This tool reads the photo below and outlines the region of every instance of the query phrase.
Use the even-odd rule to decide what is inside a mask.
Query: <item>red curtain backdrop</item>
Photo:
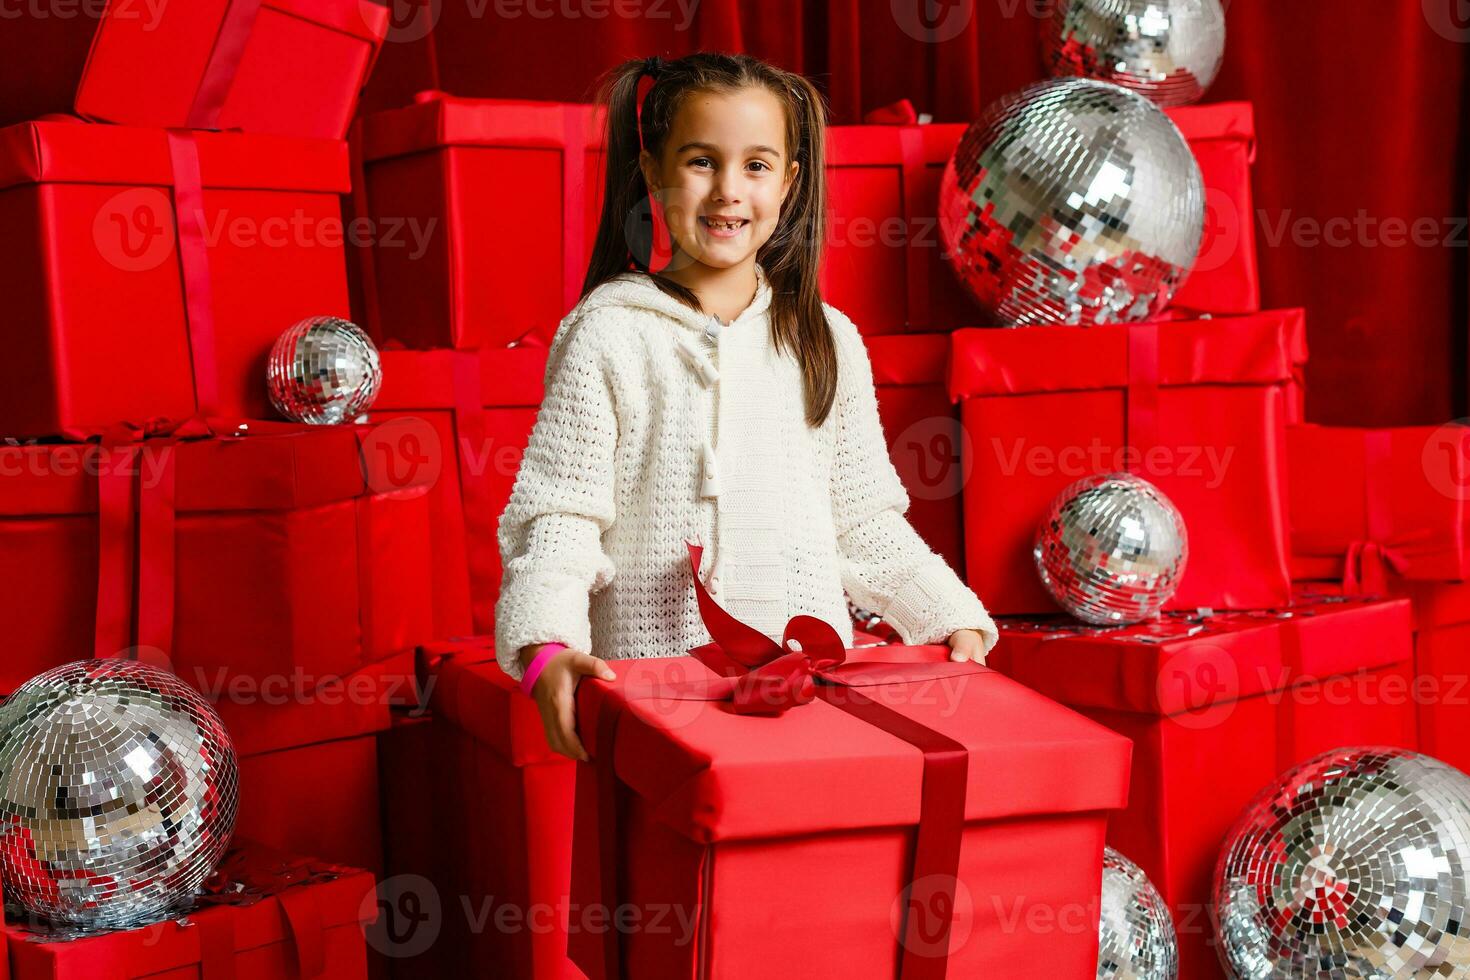
[[[1467,296],[1466,155],[1462,148],[1470,7],[1464,0],[1301,0],[1289,3],[1228,0],[1226,63],[1207,100],[1251,100],[1256,108],[1259,139],[1255,185],[1264,300],[1269,306],[1305,305],[1310,329],[1309,420],[1332,424],[1432,424],[1465,414]],[[743,50],[809,76],[828,94],[834,124],[859,122],[864,112],[905,97],[939,121],[968,121],[993,99],[1043,76],[1036,37],[1052,0],[394,0],[396,38],[387,45],[364,102],[368,109],[403,103],[419,89],[438,88],[464,96],[586,101],[600,72],[626,58],[700,50]]]

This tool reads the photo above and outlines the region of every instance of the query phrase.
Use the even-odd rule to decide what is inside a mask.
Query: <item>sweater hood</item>
[[[698,312],[660,290],[649,275],[635,270],[621,274],[597,287],[579,303],[574,318],[592,310],[607,307],[620,307],[654,312],[665,316],[687,330],[704,333],[715,318],[712,314]],[[719,326],[732,326],[764,315],[770,306],[772,292],[762,266],[757,263],[755,268],[757,279],[757,291],[750,305],[728,325],[720,321]]]

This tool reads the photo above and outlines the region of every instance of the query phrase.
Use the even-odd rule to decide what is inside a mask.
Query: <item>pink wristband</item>
[[[557,653],[568,648],[564,643],[552,642],[543,645],[525,671],[521,683],[521,690],[530,697],[535,682],[549,660]]]

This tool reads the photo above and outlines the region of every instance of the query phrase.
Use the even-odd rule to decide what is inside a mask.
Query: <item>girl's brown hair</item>
[[[692,93],[706,91],[727,93],[748,87],[765,87],[783,104],[787,122],[786,145],[800,168],[783,204],[776,230],[756,254],[772,290],[771,321],[772,341],[778,351],[791,352],[802,368],[806,420],[810,426],[820,426],[829,414],[835,395],[837,375],[836,348],[823,311],[818,284],[819,265],[826,229],[825,137],[826,109],[820,92],[804,76],[783,71],[748,55],[699,52],[661,64],[639,112],[637,97],[646,62],[630,59],[605,76],[596,101],[606,108],[606,177],[600,222],[581,296],[585,296],[599,286],[631,268],[649,274],[658,288],[699,312],[704,310],[692,290],[653,272],[649,267],[653,245],[649,190],[640,166],[640,151],[645,148],[658,159],[682,102]]]

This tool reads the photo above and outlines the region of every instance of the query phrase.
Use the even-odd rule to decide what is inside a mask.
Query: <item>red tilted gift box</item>
[[[1133,739],[1135,751],[1129,805],[1109,821],[1108,842],[1141,866],[1170,905],[1181,944],[1181,977],[1218,976],[1207,909],[1214,864],[1225,834],[1249,800],[1287,768],[1330,748],[1366,743],[1415,747],[1410,684],[1410,610],[1407,602],[1303,599],[1291,608],[1200,617],[1173,613],[1151,623],[1115,629],[1094,629],[1060,617],[1029,621],[1000,621],[1002,638],[987,660],[996,669]]]
[[[439,475],[431,491],[431,529],[435,636],[441,638],[471,632],[492,633],[494,608],[502,580],[496,531],[543,395],[547,347],[522,345],[471,352],[439,351],[383,351],[384,384],[369,416],[372,420],[395,419],[419,431],[424,454]]]
[[[90,119],[131,125],[226,130],[338,139],[345,133],[389,22],[387,5],[371,0],[193,0],[186,5],[157,0],[104,0],[100,3],[54,4],[39,13],[10,12],[0,36],[0,123],[17,122],[49,113],[74,112]]]
[[[950,339],[948,334],[866,336],[878,402],[879,413],[892,460],[908,492],[911,504],[905,516],[929,545],[963,576],[964,542],[962,527],[963,460],[960,449],[963,434],[956,407],[949,401],[946,384]]]
[[[355,204],[358,214],[372,219],[372,246],[362,250],[365,318],[373,336],[419,349],[500,347],[533,332],[545,341],[580,295],[600,203],[596,160],[601,133],[591,107],[583,104],[460,99],[426,91],[414,105],[367,116],[356,135],[364,167]]]
[[[196,685],[316,683],[410,651],[433,634],[430,618],[429,486],[395,464],[395,424],[328,427],[197,420],[146,436],[137,428],[118,428],[100,443],[0,447],[0,542],[0,579],[17,610],[0,687],[8,691],[44,668],[91,656],[113,656],[136,645],[164,653],[184,680]]]
[[[1051,612],[1057,608],[1037,577],[1032,554],[1035,533],[1049,505],[1066,486],[1088,474],[1128,470],[1156,484],[1182,512],[1188,533],[1189,557],[1185,574],[1169,608],[1257,608],[1289,602],[1284,443],[1287,390],[1295,374],[1303,321],[1300,309],[1237,317],[1127,325],[960,330],[953,335],[949,391],[962,406],[968,582],[996,614]]]
[[[7,923],[5,933],[15,980],[127,980],[164,977],[174,980],[231,976],[258,978],[313,978],[317,980],[361,980],[368,977],[364,927],[376,918],[373,875],[351,867],[278,852],[242,841],[224,858],[192,911],[160,923],[132,929],[73,936],[21,921]]]
[[[702,618],[717,642],[676,657],[609,662],[617,682],[584,679],[577,691],[579,730],[593,762],[579,766],[569,929],[573,961],[593,978],[782,976],[864,978],[961,976],[1089,978],[1096,974],[1101,850],[1107,818],[1126,798],[1129,742],[978,664],[951,662],[946,647],[875,646],[844,651],[834,628],[811,617],[793,617],[785,636],[800,642],[802,652],[783,654],[783,647],[720,610],[696,580]],[[701,549],[690,546],[691,574]]]
[[[394,870],[418,872],[447,894],[462,898],[463,907],[446,908],[446,921],[437,943],[415,962],[424,976],[476,969],[475,964],[494,963],[505,976],[552,980],[583,976],[567,959],[567,901],[573,828],[574,762],[548,749],[538,708],[496,664],[492,638],[477,637],[428,645],[419,651],[433,717],[432,731],[418,733],[425,752],[416,764],[431,770],[436,844],[420,861],[428,866]],[[518,925],[475,929],[465,910],[489,923],[513,914]]]
[[[121,419],[200,414],[264,417],[270,414],[265,383],[266,356],[279,333],[303,317],[348,312],[339,194],[348,189],[347,152],[340,141],[122,127],[62,121],[23,124],[0,131],[0,235],[11,244],[0,268],[0,289],[7,298],[8,345],[0,370],[0,435],[51,435],[67,430],[103,428]]]
[[[967,125],[958,123],[932,124],[836,126],[829,129],[827,153],[831,215],[822,289],[827,300],[848,314],[865,334],[944,330],[981,324],[983,315],[945,262],[937,225],[938,197],[942,173]],[[1207,217],[1204,237],[1194,270],[1173,302],[1195,312],[1246,313],[1260,309],[1250,166],[1254,153],[1253,113],[1249,103],[1223,103],[1168,110],[1197,157],[1207,192]]]
[[[1298,425],[1287,429],[1293,578],[1306,580],[1343,579],[1350,589],[1358,582],[1369,591],[1382,592],[1391,573],[1412,581],[1463,581],[1470,575],[1470,427],[1455,423],[1445,425],[1375,429]]]

